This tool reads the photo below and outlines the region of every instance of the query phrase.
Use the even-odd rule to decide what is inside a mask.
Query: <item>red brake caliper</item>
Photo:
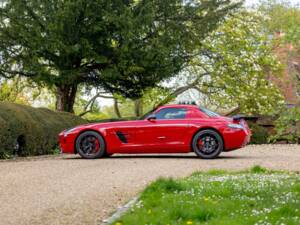
[[[197,144],[199,149],[202,149],[204,143],[202,139],[198,139]]]
[[[94,141],[95,147],[95,152],[98,152],[100,148],[100,144],[98,139],[95,139],[95,143]]]

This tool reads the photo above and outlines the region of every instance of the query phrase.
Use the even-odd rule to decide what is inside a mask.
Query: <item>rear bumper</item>
[[[224,137],[225,146],[224,151],[229,151],[241,148],[245,146],[249,143],[251,138],[251,134],[250,130],[246,129],[225,129],[227,130],[223,133]]]
[[[251,138],[251,134],[248,134],[245,138],[243,143],[242,146],[243,148],[245,146],[250,142]]]

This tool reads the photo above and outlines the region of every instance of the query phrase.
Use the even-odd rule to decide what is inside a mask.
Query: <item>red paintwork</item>
[[[210,117],[200,111],[198,106],[192,105],[167,105],[158,108],[153,114],[164,108],[185,108],[187,111],[185,119],[156,120],[152,121],[146,120],[141,120],[114,122],[98,123],[82,125],[77,127],[66,136],[64,131],[59,134],[60,147],[63,153],[75,153],[74,148],[76,139],[80,133],[90,130],[95,131],[101,134],[105,140],[106,144],[106,150],[108,154],[117,153],[187,153],[191,151],[191,142],[194,134],[195,134],[202,129],[213,129],[219,132],[224,141],[224,151],[234,150],[245,146],[250,140],[251,132],[245,121],[239,121],[244,125],[245,129],[236,129],[228,127],[228,124],[233,123],[239,123],[228,117]],[[121,131],[126,137],[128,143],[122,143],[116,134],[117,131]],[[160,139],[159,137],[165,137],[164,139]]]

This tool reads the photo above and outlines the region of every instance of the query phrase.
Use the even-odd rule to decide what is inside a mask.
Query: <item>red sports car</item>
[[[97,123],[82,125],[71,129],[65,130],[59,134],[60,147],[63,153],[80,154],[83,158],[90,159],[109,156],[115,153],[122,153],[126,154],[131,153],[135,154],[140,153],[188,153],[192,151],[196,153],[199,157],[206,159],[216,158],[222,151],[228,151],[240,148],[246,145],[250,140],[251,132],[243,117],[237,116],[232,118],[221,116],[205,108],[194,105],[178,104],[176,105],[167,105],[158,108],[140,120]]]

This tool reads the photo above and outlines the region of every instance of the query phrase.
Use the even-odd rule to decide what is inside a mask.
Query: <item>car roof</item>
[[[161,106],[157,109],[168,108],[197,108],[198,110],[199,106],[190,104],[170,104],[168,105]]]

